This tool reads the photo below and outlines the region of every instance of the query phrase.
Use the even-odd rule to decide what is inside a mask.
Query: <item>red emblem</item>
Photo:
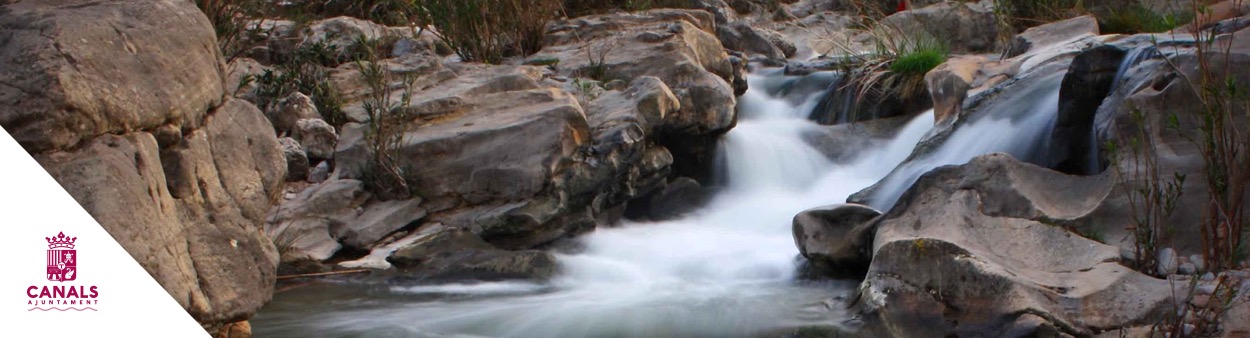
[[[48,243],[47,258],[47,280],[62,282],[75,280],[77,276],[76,264],[78,260],[77,254],[74,248],[76,237],[67,237],[61,231],[57,236],[51,237],[45,237]]]

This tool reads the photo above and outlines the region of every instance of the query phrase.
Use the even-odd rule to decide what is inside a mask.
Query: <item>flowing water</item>
[[[836,300],[852,294],[858,281],[796,281],[797,252],[791,234],[791,217],[807,208],[843,202],[851,194],[877,182],[904,160],[933,124],[933,113],[923,113],[904,126],[893,140],[867,150],[850,163],[834,163],[801,139],[802,134],[820,127],[805,118],[820,98],[824,86],[804,84],[830,75],[816,74],[803,79],[776,75],[750,77],[751,90],[740,100],[740,123],[722,139],[720,175],[728,182],[725,188],[702,210],[679,220],[651,223],[628,223],[612,228],[603,227],[580,238],[584,251],[558,255],[562,273],[548,283],[506,282],[408,286],[323,282],[275,294],[274,301],[252,321],[259,337],[340,336],[439,336],[578,337],[743,336],[808,326],[841,327],[848,316]]]

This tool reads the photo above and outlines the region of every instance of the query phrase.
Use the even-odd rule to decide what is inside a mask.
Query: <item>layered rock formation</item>
[[[271,298],[278,256],[273,245],[257,228],[280,190],[287,167],[270,123],[253,104],[225,97],[222,61],[211,25],[193,3],[184,1],[121,1],[99,2],[47,0],[10,3],[0,7],[0,42],[0,83],[0,125],[10,132],[91,215],[165,288],[167,292],[210,332],[244,326],[227,324],[246,320]]]

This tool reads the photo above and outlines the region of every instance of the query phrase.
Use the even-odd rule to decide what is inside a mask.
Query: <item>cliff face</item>
[[[250,103],[225,98],[222,60],[211,25],[192,2],[172,0],[96,2],[65,0],[11,2],[0,9],[0,89],[0,122],[49,172],[186,310],[212,333],[229,323],[246,320],[272,297],[277,255],[273,245],[257,228],[281,184],[286,167],[270,122]]]

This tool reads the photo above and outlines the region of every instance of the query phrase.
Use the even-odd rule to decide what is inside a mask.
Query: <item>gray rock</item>
[[[547,279],[554,275],[558,264],[550,253],[535,250],[517,251],[498,250],[470,232],[437,224],[423,226],[416,240],[394,252],[388,259],[390,263],[418,279],[449,280],[460,280]]]
[[[309,162],[306,154],[304,150],[300,145],[298,141],[288,137],[283,137],[278,140],[287,164],[287,170],[286,181],[290,182],[295,181],[303,181],[308,177],[309,171]]]
[[[793,43],[789,42],[785,37],[774,31],[753,27],[746,22],[739,21],[724,25],[719,25],[716,30],[717,36],[725,47],[729,49],[743,52],[749,55],[759,55],[769,59],[782,60],[793,56],[796,49]]]
[[[313,118],[311,119],[301,119],[296,122],[293,131],[293,136],[303,147],[307,153],[307,157],[313,161],[332,160],[338,139],[337,133],[333,127],[323,120],[319,118]]]
[[[1150,319],[1169,305],[1169,284],[1118,264],[1119,248],[1092,241],[1050,223],[1072,221],[1086,217],[1097,207],[1098,195],[1081,189],[1107,188],[1094,177],[1071,177],[1026,164],[999,153],[979,157],[964,165],[939,168],[923,176],[879,222],[873,245],[872,261],[861,289],[859,308],[865,319],[865,335],[920,336],[975,336],[979,332],[992,332],[1004,336],[1024,336],[1058,328],[1072,335],[1091,335],[1096,331],[1125,327]]]
[[[308,181],[312,183],[320,183],[326,181],[329,177],[331,173],[329,165],[329,161],[323,161],[311,169],[308,176]]]
[[[1089,36],[1096,36],[1100,34],[1096,18],[1091,15],[1087,15],[1070,19],[1053,22],[1029,28],[1022,33],[1015,36],[1005,56],[1007,58],[1015,57],[1033,51],[1040,51],[1052,46]]]
[[[1157,254],[1157,273],[1162,276],[1172,275],[1176,273],[1179,267],[1179,260],[1175,251],[1171,248],[1162,248]]]
[[[1192,264],[1194,264],[1196,271],[1206,271],[1205,264],[1204,260],[1202,256],[1197,254],[1189,256],[1189,259]]]
[[[320,119],[321,116],[311,98],[301,93],[296,92],[278,102],[275,110],[269,113],[269,117],[276,131],[281,134],[293,135],[298,121],[305,119]]]
[[[330,229],[331,233],[345,246],[360,249],[370,249],[381,240],[388,235],[422,219],[428,213],[425,209],[420,207],[421,198],[414,198],[407,200],[396,200],[370,203],[355,217],[335,226]]]
[[[840,204],[809,209],[796,215],[793,220],[792,229],[795,243],[801,255],[814,263],[825,266],[846,269],[864,269],[872,259],[870,251],[876,223],[870,222],[882,214],[878,211],[866,206],[854,204]]]
[[[1182,263],[1178,266],[1177,273],[1184,275],[1197,275],[1198,270],[1194,264],[1189,262],[1184,262],[1186,263]]]

